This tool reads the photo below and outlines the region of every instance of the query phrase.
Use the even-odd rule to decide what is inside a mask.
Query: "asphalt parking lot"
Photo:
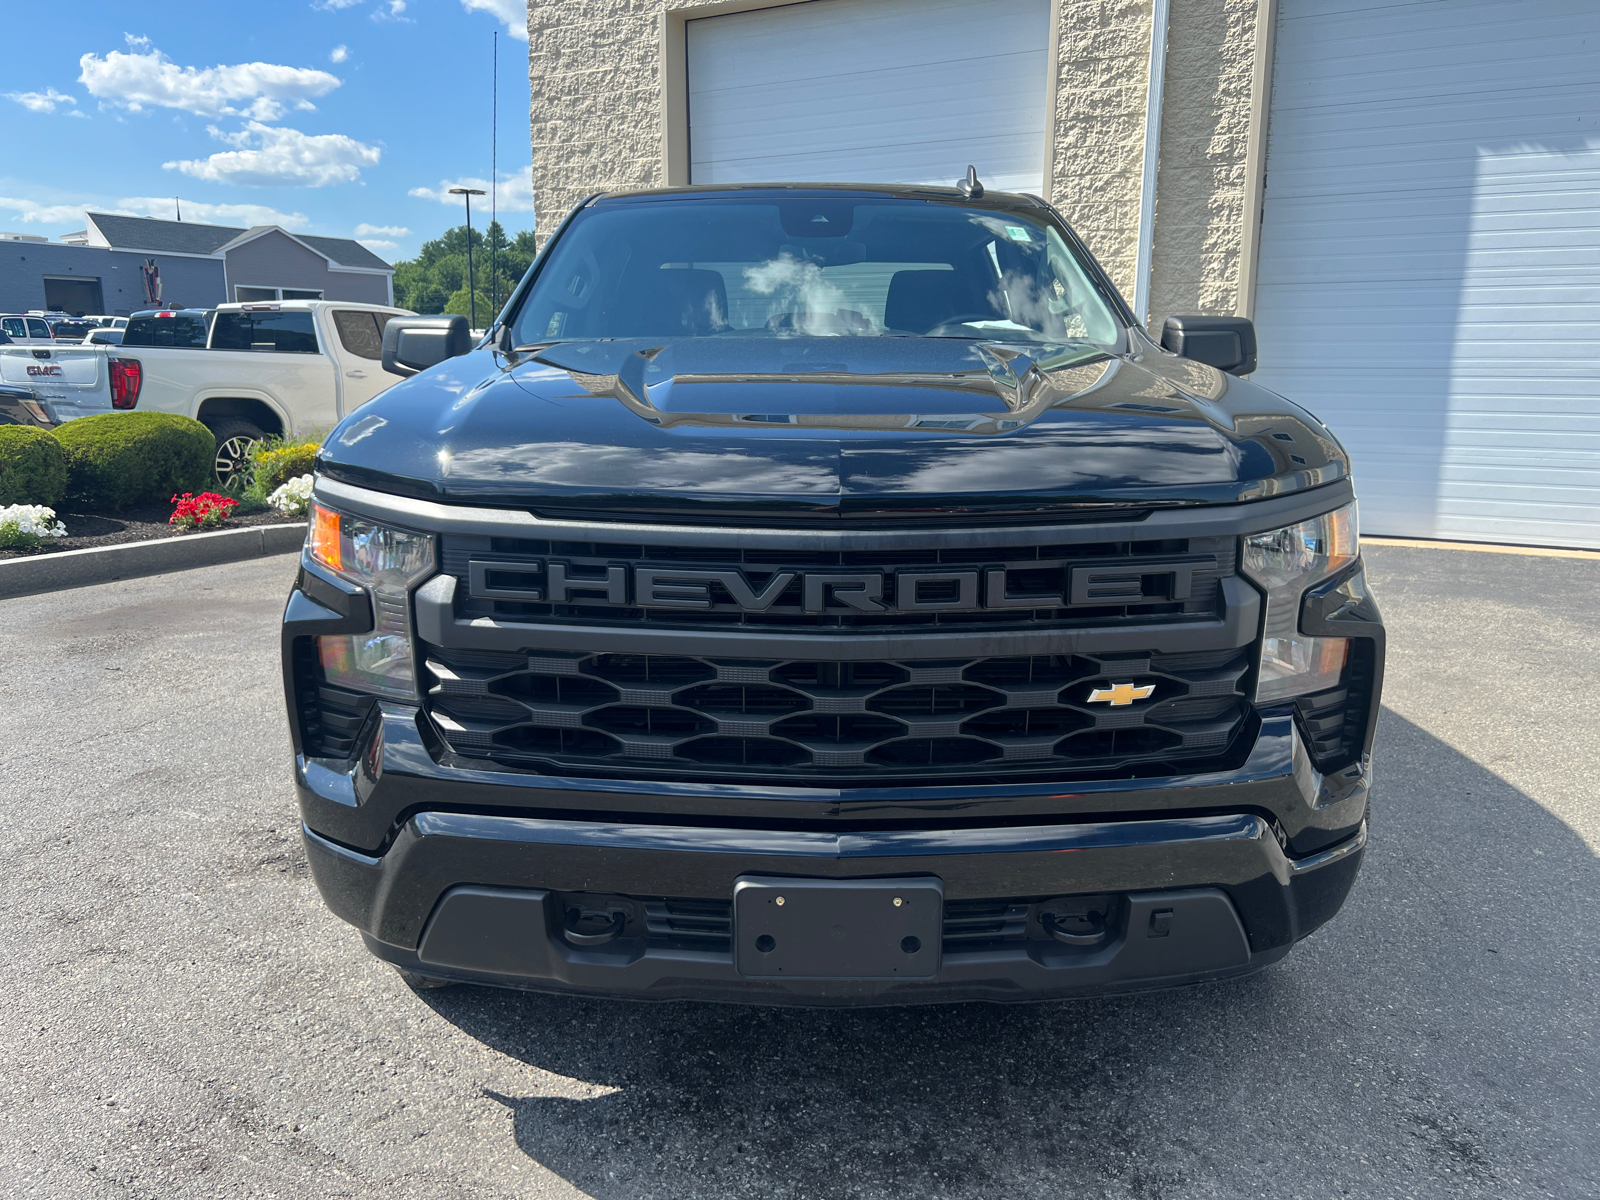
[[[0,1029],[0,1194],[17,1197],[495,1197],[1072,1198],[1600,1197],[1600,758],[1600,561],[1376,546],[1366,553],[1392,635],[1370,854],[1351,902],[1338,919],[1261,976],[1197,989],[1076,1003],[843,1012],[601,1002],[456,988],[414,995],[323,907],[306,871],[289,787],[275,625],[294,567],[289,556],[0,603],[0,766],[6,834],[0,847],[4,1017]]]

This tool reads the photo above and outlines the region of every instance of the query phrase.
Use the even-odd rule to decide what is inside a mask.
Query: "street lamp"
[[[483,190],[458,187],[448,188],[448,194],[462,195],[465,199],[468,236],[469,282],[469,293],[470,325],[476,329],[475,304],[476,295],[471,242],[470,198],[473,194],[481,196],[487,193]]]

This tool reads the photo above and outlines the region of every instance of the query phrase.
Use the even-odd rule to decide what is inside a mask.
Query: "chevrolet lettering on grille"
[[[804,612],[923,613],[1183,601],[1192,596],[1194,571],[1214,567],[1214,561],[1157,562],[1067,568],[1064,592],[1014,591],[1006,568],[904,570],[896,572],[809,571],[778,569],[754,577],[737,568],[687,568],[672,566],[576,565],[561,560],[499,561],[472,559],[468,584],[475,599],[693,610],[731,605],[748,612],[765,612],[797,582]]]

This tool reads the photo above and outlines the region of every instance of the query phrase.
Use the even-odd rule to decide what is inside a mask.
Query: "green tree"
[[[472,314],[470,292],[463,286],[451,295],[440,311],[444,313],[459,314],[471,318]],[[476,316],[479,327],[486,327],[497,313],[489,297],[480,287],[476,299]]]
[[[395,263],[395,303],[419,313],[432,314],[449,312],[467,314],[470,306],[467,287],[469,231],[464,225],[447,229],[441,236],[424,242],[416,258]],[[478,294],[478,319],[481,325],[490,322],[530,266],[535,253],[534,232],[525,229],[509,239],[499,222],[491,222],[487,230],[471,229],[472,267]]]

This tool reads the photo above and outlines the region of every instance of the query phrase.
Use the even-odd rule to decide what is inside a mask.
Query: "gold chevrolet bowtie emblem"
[[[1107,702],[1114,707],[1131,705],[1134,701],[1148,699],[1155,691],[1155,685],[1136,685],[1132,683],[1116,683],[1108,687],[1093,689],[1088,698],[1089,702]]]

